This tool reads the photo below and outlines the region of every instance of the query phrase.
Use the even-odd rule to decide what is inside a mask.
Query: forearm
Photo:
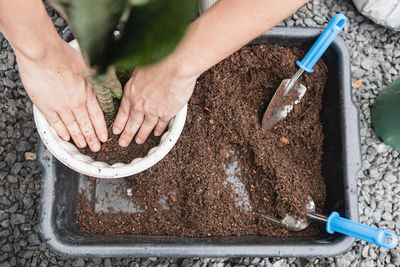
[[[0,0],[0,30],[8,40],[17,56],[23,56],[30,59],[40,59],[54,47],[56,47],[60,40],[61,40],[56,31],[47,13],[42,0],[15,0],[11,1],[7,0]]]
[[[184,68],[181,72],[188,75],[199,75],[206,70],[246,44],[261,34],[279,23],[306,2],[308,0],[293,0],[289,1],[275,0],[220,0],[204,13],[195,21],[190,26],[184,37],[174,52],[171,56],[175,62]]]

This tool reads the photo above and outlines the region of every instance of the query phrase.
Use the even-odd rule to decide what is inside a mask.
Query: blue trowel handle
[[[347,20],[344,14],[336,14],[330,21],[326,28],[319,37],[312,47],[301,61],[296,62],[298,66],[309,73],[313,72],[313,67],[333,41],[337,35],[343,28]]]
[[[381,246],[385,248],[392,249],[396,247],[398,243],[398,237],[394,233],[363,224],[341,217],[338,212],[334,211],[330,215],[327,220],[326,227],[327,232],[331,234],[338,232],[362,240]]]

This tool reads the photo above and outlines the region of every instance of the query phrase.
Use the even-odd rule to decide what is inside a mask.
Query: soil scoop
[[[259,214],[262,217],[273,223],[283,226],[292,231],[301,231],[308,227],[311,221],[321,222],[326,224],[326,231],[332,235],[336,232],[369,242],[385,248],[392,249],[396,247],[398,243],[398,239],[397,235],[391,232],[367,225],[363,224],[341,217],[338,212],[334,211],[328,216],[322,215],[315,212],[315,204],[309,195],[309,202],[306,207],[305,219],[299,218],[288,214],[281,220],[271,216]]]
[[[296,62],[300,69],[289,79],[283,80],[271,100],[263,117],[262,123],[262,127],[268,130],[285,118],[293,110],[293,106],[299,103],[306,92],[307,88],[298,82],[299,78],[304,71],[309,73],[313,72],[313,67],[343,28],[346,23],[346,17],[342,14],[336,14],[330,21],[326,28],[302,60]],[[392,249],[396,247],[398,243],[398,238],[394,233],[346,219],[340,216],[338,212],[333,211],[329,217],[315,213],[315,202],[309,197],[310,200],[306,207],[307,211],[305,215],[305,219],[299,218],[288,214],[281,220],[271,216],[258,214],[269,221],[283,226],[292,231],[301,231],[308,227],[310,220],[318,221],[326,224],[326,231],[331,234],[337,232],[363,240],[386,248]]]
[[[309,73],[313,72],[313,67],[333,41],[338,34],[343,28],[346,23],[346,17],[342,14],[336,14],[330,21],[326,28],[302,60],[295,63],[301,68],[289,79],[283,80],[272,98],[263,117],[262,123],[262,127],[267,130],[271,129],[275,125],[280,121],[286,118],[288,114],[292,111],[295,104],[298,104],[304,95],[307,89],[306,87],[298,82],[299,78],[304,71]]]

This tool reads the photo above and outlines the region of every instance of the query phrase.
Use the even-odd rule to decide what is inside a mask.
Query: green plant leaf
[[[106,70],[110,62],[104,61],[104,55],[107,54],[107,50],[114,39],[114,34],[123,12],[129,4],[129,0],[49,0],[49,3],[53,5],[63,16],[68,21],[74,35],[77,39],[81,49],[89,62],[91,66],[102,66],[102,71]]]
[[[78,42],[90,65],[96,69],[100,74],[105,72],[110,65],[116,64],[120,68],[131,69],[138,66],[152,63],[159,60],[172,51],[184,33],[185,29],[192,19],[197,6],[197,0],[81,0],[49,0],[52,5],[62,13],[69,23]],[[113,34],[121,21],[121,31],[118,39]]]
[[[372,107],[371,116],[373,127],[377,135],[381,137],[385,143],[395,149],[400,151],[400,77],[398,79],[379,93]]]
[[[152,63],[159,60],[172,51],[180,39],[193,16],[198,0],[48,0],[67,20],[78,42],[87,62],[96,72],[92,79],[96,93],[105,114],[114,114],[112,96],[120,98],[122,94],[121,86],[116,76],[107,74],[107,70],[116,66],[120,70],[131,70],[135,67]],[[114,33],[119,26],[120,34],[116,37]]]
[[[130,12],[129,19],[125,22],[121,36],[117,41],[113,42],[108,50],[110,53],[106,55],[107,59],[106,61],[115,63],[119,68],[132,68],[132,66],[137,66],[146,65],[157,61],[163,58],[173,50],[183,35],[187,26],[190,22],[197,6],[197,0],[154,0],[144,5],[133,6]]]

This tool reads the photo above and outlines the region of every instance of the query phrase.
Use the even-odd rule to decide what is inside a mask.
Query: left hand
[[[121,134],[119,141],[120,146],[125,147],[129,145],[135,135],[135,140],[137,144],[143,144],[154,128],[154,135],[159,136],[163,133],[169,122],[180,110],[188,101],[193,91],[198,75],[184,75],[179,72],[176,67],[179,63],[166,59],[155,64],[137,69],[133,72],[132,76],[125,86],[124,93],[118,113],[114,122],[113,131],[114,134]]]

